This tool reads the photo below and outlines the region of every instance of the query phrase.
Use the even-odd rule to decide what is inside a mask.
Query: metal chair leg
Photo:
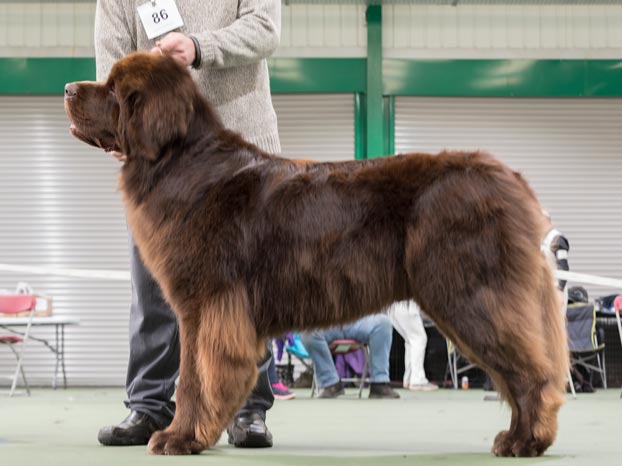
[[[596,354],[597,358],[597,362],[600,370],[600,373],[603,384],[603,388],[606,389],[608,388],[607,385],[606,369],[605,360],[605,351],[603,348],[602,353],[602,362],[601,364],[601,359],[599,354],[598,353]]]
[[[361,376],[360,384],[359,389],[358,398],[362,398],[362,393],[364,385],[366,378],[367,370],[368,372],[370,354],[367,346],[363,346],[364,357],[365,359],[363,370]]]
[[[17,365],[10,391],[9,392],[9,396],[11,397],[14,395],[17,384],[18,377],[20,373],[22,377],[25,387],[28,396],[30,396],[30,391],[25,374],[22,363],[22,355],[16,350],[12,344],[9,344],[8,346],[15,356],[17,361]]]
[[[319,388],[317,385],[316,374],[315,365],[313,365],[313,375],[312,380],[311,393],[310,397],[313,398],[314,398],[316,390],[317,388],[319,392]]]
[[[24,384],[28,397],[31,393],[30,392],[29,386],[27,381],[23,367],[23,364],[20,368],[20,370]]]
[[[571,392],[574,400],[575,398],[576,400],[576,393],[573,380],[570,366],[568,366],[568,382],[570,386]]]
[[[457,365],[456,352],[455,348],[452,343],[448,340],[446,340],[447,353],[448,361],[448,367],[449,373],[453,387],[456,389],[458,388],[457,375]]]

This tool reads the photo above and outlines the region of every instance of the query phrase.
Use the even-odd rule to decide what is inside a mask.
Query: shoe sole
[[[101,445],[108,446],[139,446],[148,444],[149,439],[143,440],[139,440],[134,438],[116,437],[110,437],[98,436],[98,440]]]
[[[326,395],[322,396],[324,394],[322,393],[317,397],[320,399],[331,399],[336,398],[340,396],[345,395],[345,389],[344,391],[343,389],[338,392],[333,393],[329,395]]]
[[[251,433],[246,435],[246,436],[242,441],[234,442],[230,434],[228,438],[228,443],[238,448],[269,448],[273,446],[273,442],[264,435]]]

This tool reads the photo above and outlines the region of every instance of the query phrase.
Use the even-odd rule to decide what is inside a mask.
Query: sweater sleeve
[[[114,63],[123,57],[136,49],[136,38],[131,28],[127,16],[128,9],[133,7],[127,4],[128,0],[98,0],[96,6],[94,32],[94,36],[96,63],[96,73],[98,82],[106,80]]]
[[[281,21],[281,0],[239,0],[238,17],[232,24],[221,29],[211,31],[207,30],[191,33],[199,42],[201,54],[201,67],[224,68],[239,66],[259,61],[270,56],[279,45]]]

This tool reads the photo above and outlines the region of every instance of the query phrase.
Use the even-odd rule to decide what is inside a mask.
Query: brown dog
[[[565,330],[550,270],[538,248],[543,234],[541,208],[525,180],[489,155],[478,153],[413,154],[373,160],[338,163],[300,163],[269,155],[227,130],[194,84],[188,72],[169,58],[138,52],[117,62],[106,83],[75,83],[67,85],[65,103],[74,135],[87,143],[128,155],[119,177],[129,224],[146,265],[160,284],[179,321],[181,340],[181,367],[176,414],[170,427],[151,436],[149,451],[158,454],[194,454],[213,445],[254,386],[266,338],[291,329],[309,329],[348,322],[379,311],[396,300],[414,299],[466,356],[488,371],[512,410],[511,428],[496,435],[492,452],[501,456],[540,456],[556,437],[558,408],[562,405],[568,359]]]

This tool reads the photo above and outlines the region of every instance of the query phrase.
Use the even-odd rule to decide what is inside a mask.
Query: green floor
[[[148,455],[144,447],[101,447],[96,440],[97,430],[103,425],[117,422],[127,415],[121,401],[125,395],[122,389],[74,389],[53,391],[36,387],[31,397],[0,395],[0,465],[55,466],[94,466],[206,464],[219,465],[450,465],[530,464],[610,466],[622,464],[622,401],[619,389],[581,395],[576,401],[569,398],[561,413],[558,440],[544,457],[535,459],[497,459],[489,453],[494,434],[509,423],[509,412],[497,402],[483,401],[484,392],[477,390],[460,391],[446,390],[416,394],[401,390],[401,400],[358,400],[353,391],[336,400],[309,399],[309,390],[298,390],[298,399],[278,402],[269,413],[268,424],[275,438],[275,448],[260,450],[235,449],[227,445],[225,435],[215,448],[199,456],[183,457],[156,457]]]

